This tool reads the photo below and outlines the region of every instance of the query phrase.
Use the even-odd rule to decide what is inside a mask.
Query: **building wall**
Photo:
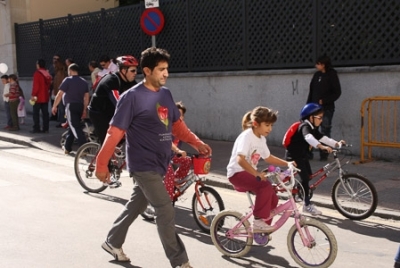
[[[171,73],[167,83],[176,101],[183,101],[187,108],[185,120],[190,129],[203,138],[218,140],[234,141],[241,130],[241,121],[244,113],[259,105],[266,106],[278,111],[278,118],[268,139],[269,144],[280,146],[286,129],[294,122],[298,120],[300,111],[305,104],[308,94],[310,81],[315,70],[311,69],[298,70],[262,71],[207,73]],[[367,98],[375,96],[398,96],[400,91],[400,66],[384,67],[337,68],[338,73],[342,88],[342,95],[336,103],[336,109],[333,121],[332,137],[338,140],[343,139],[349,143],[353,144],[352,152],[356,154],[360,153],[361,107],[362,101]],[[400,158],[400,153],[398,149],[373,148],[374,157],[396,159]],[[32,83],[30,77],[22,79],[21,84],[27,97],[30,93]],[[32,107],[27,104],[27,111],[31,113]],[[138,76],[137,81],[142,79]]]
[[[67,16],[69,14],[75,15],[89,12],[100,11],[102,8],[107,9],[116,7],[119,5],[117,0],[51,0],[6,0],[5,5],[0,3],[0,63],[6,63],[9,68],[8,74],[17,73],[16,62],[15,40],[14,31],[14,23],[24,23],[36,21],[40,19],[48,19]]]

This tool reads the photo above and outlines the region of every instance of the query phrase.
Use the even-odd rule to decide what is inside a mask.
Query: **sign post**
[[[165,23],[163,13],[158,9],[159,5],[159,0],[145,0],[145,8],[146,8],[141,17],[140,23],[141,25],[142,30],[147,34],[152,36],[152,46],[155,47],[156,45],[155,35],[159,34],[163,28]]]

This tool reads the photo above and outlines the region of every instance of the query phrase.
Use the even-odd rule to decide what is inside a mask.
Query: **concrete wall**
[[[304,105],[308,95],[309,85],[314,69],[298,70],[260,71],[238,72],[170,74],[167,85],[172,91],[175,101],[182,100],[188,109],[185,119],[189,127],[202,138],[220,140],[233,141],[241,131],[241,119],[245,112],[259,105],[266,106],[279,111],[278,120],[275,124],[272,132],[268,137],[268,143],[274,145],[280,145],[285,131],[294,121],[298,120],[300,110]],[[349,143],[353,144],[353,153],[360,154],[360,116],[361,104],[364,99],[374,96],[400,96],[400,66],[383,67],[337,68],[338,73],[342,88],[342,95],[336,103],[336,110],[333,121],[332,137],[336,139],[344,139]],[[375,148],[373,152],[375,156],[382,158],[399,159],[400,153],[395,149]],[[29,97],[31,87],[31,78],[21,78],[21,86]],[[27,104],[27,111],[33,109]],[[142,80],[139,76],[137,81]]]

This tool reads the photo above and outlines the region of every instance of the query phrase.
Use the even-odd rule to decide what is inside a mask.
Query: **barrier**
[[[368,98],[363,101],[361,107],[361,145],[360,162],[363,163],[372,160],[372,147],[377,147],[400,148],[400,139],[397,135],[400,131],[399,129],[400,125],[400,119],[397,114],[398,110],[400,110],[400,96],[376,96],[374,97]],[[364,158],[365,156],[364,148],[367,147],[367,159]]]

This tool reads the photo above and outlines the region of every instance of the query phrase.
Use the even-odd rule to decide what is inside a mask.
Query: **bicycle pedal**
[[[113,189],[117,188],[122,186],[122,183],[118,181],[114,181],[116,182],[111,182],[108,186]]]

